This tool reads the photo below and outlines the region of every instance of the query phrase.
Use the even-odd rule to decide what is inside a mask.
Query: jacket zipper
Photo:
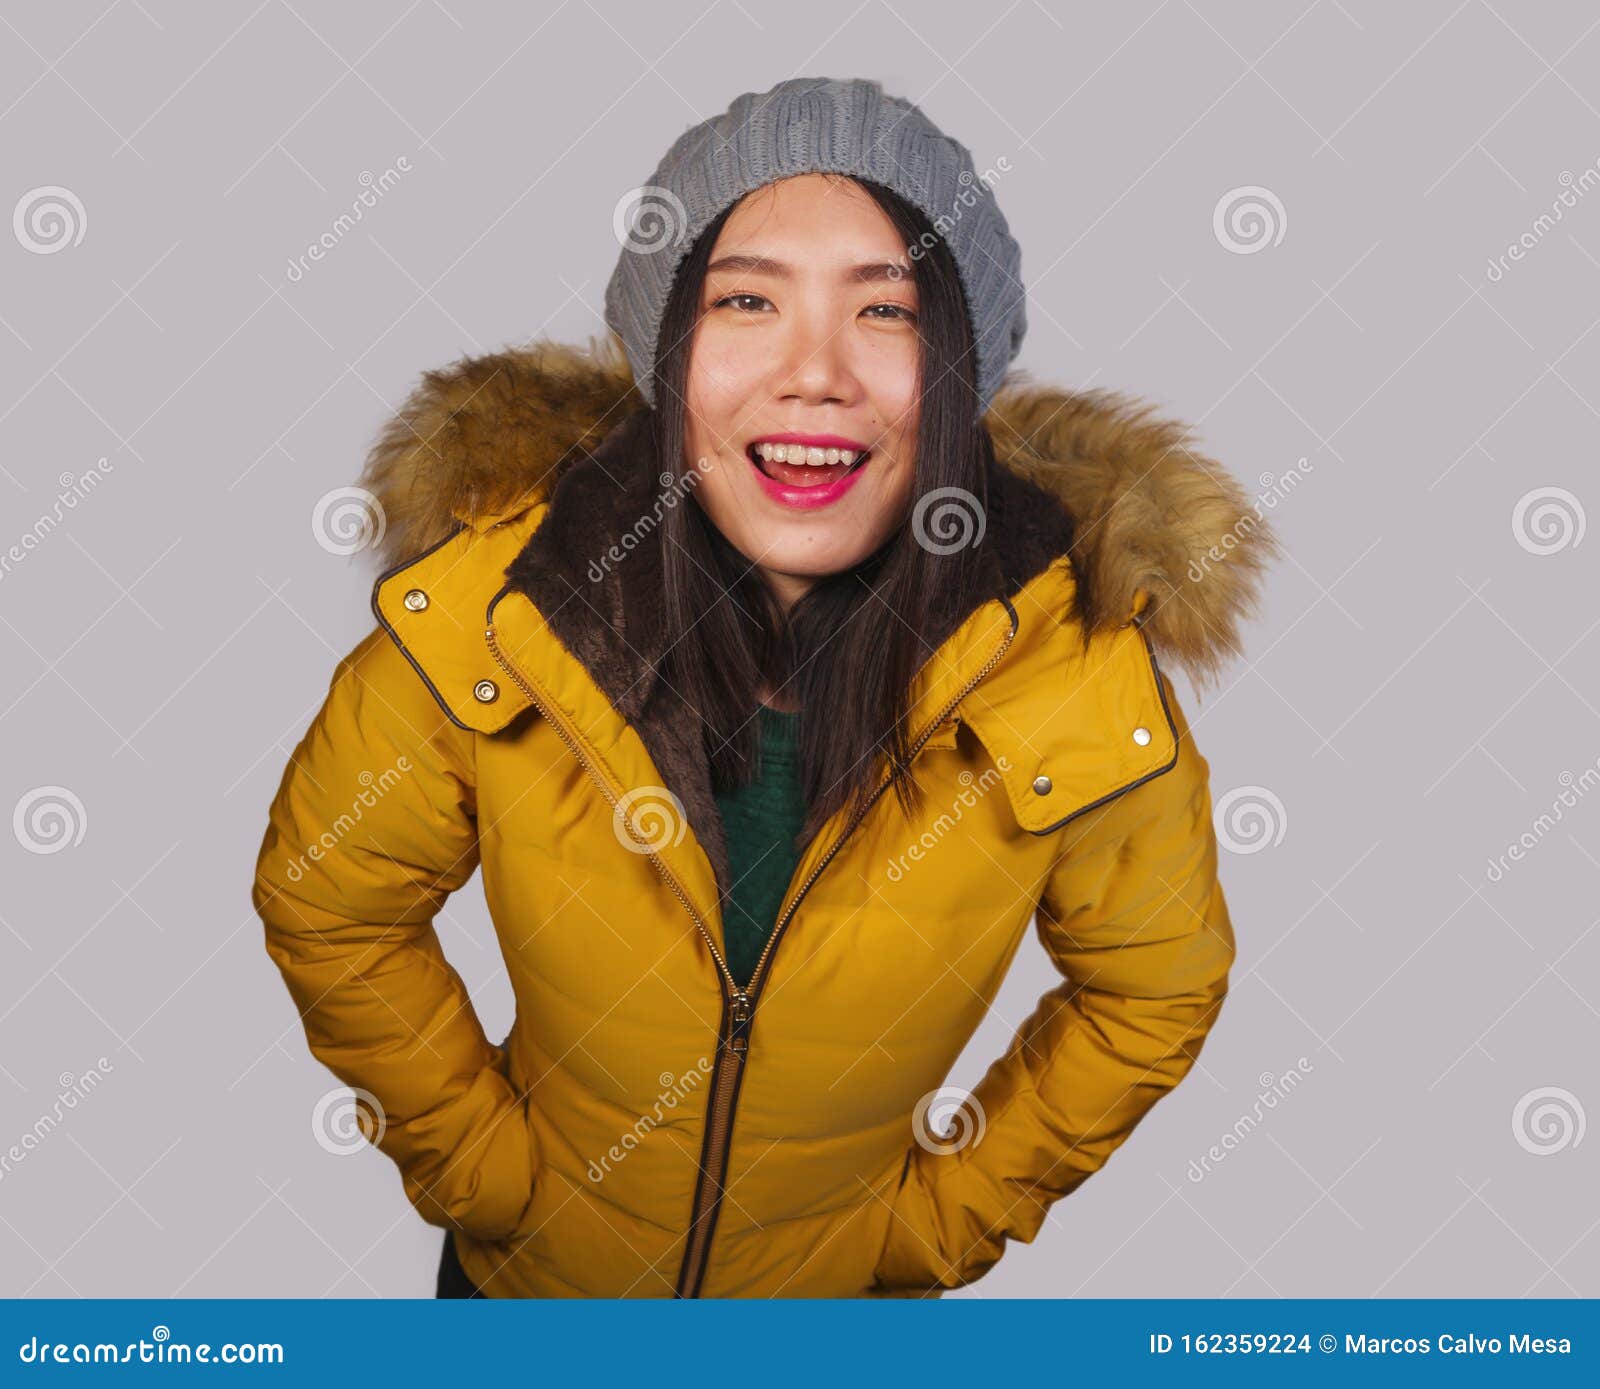
[[[734,1102],[746,1062],[752,1016],[762,988],[768,960],[807,892],[868,812],[893,781],[892,775],[883,780],[808,875],[793,899],[782,912],[757,961],[747,990],[735,987],[732,1041],[733,1063],[720,1069],[713,1082],[713,1102],[704,1147],[688,1246],[678,1284],[678,1297],[698,1297],[722,1195],[731,1141]],[[925,727],[909,747],[908,765],[931,736],[1003,656],[1017,632],[1018,617],[1010,602],[1004,603],[1011,619],[1009,630],[981,668]]]
[[[780,917],[759,956],[748,989],[737,984],[713,936],[673,873],[636,831],[630,818],[622,816],[625,828],[641,847],[697,926],[716,963],[724,1006],[712,1081],[712,1097],[691,1218],[689,1239],[676,1288],[677,1297],[697,1297],[721,1200],[730,1146],[734,1101],[747,1057],[750,1027],[768,959],[810,887],[893,780],[892,775],[883,780],[809,874]],[[581,742],[500,647],[493,623],[484,630],[488,647],[497,664],[538,709],[615,811],[620,801],[585,752]],[[1003,656],[1018,630],[1018,616],[1009,602],[1005,602],[1012,621],[1008,631],[980,669],[925,727],[911,745],[907,761],[913,759],[930,736]],[[708,1164],[714,1158],[715,1172]]]
[[[621,817],[630,837],[637,841],[698,928],[716,964],[723,1003],[711,1083],[712,1094],[694,1201],[694,1212],[703,1210],[707,1154],[713,1150],[712,1137],[727,1131],[731,1114],[733,1083],[739,1070],[725,1059],[732,1052],[741,1062],[747,1048],[751,1000],[734,978],[714,938],[673,873],[634,828],[630,817]],[[620,800],[594,765],[578,738],[540,695],[532,683],[501,649],[492,623],[485,630],[486,641],[493,658],[510,679],[532,701],[615,811]],[[682,1296],[682,1272],[688,1265],[689,1255],[699,1248],[698,1236],[704,1224],[696,1213],[691,1222],[689,1244],[674,1295]]]

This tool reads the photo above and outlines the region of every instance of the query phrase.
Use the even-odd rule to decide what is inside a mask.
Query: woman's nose
[[[848,326],[820,315],[808,315],[794,323],[785,345],[785,356],[780,372],[778,394],[810,400],[849,400],[855,389],[855,378],[845,335]]]

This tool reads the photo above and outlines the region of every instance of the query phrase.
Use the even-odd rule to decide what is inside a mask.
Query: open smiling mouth
[[[785,488],[827,488],[860,471],[872,456],[872,451],[809,448],[798,445],[775,445],[751,443],[746,449],[747,458],[763,477]]]

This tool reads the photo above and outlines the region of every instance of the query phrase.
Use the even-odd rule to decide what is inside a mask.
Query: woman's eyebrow
[[[756,274],[765,274],[782,279],[791,279],[795,275],[792,267],[784,262],[764,256],[743,254],[731,254],[716,259],[707,266],[706,274],[722,271]],[[900,281],[907,278],[907,268],[888,262],[870,262],[847,267],[841,277],[854,282],[871,283],[886,281]]]

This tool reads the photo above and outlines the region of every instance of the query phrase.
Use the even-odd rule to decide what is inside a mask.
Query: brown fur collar
[[[1081,392],[1032,384],[1015,368],[997,393],[984,420],[1005,470],[1052,495],[1074,522],[1070,556],[1078,586],[1078,617],[1088,633],[1122,624],[1137,608],[1156,654],[1203,682],[1214,678],[1239,649],[1239,624],[1254,612],[1265,568],[1278,549],[1269,525],[1231,474],[1190,446],[1184,425],[1155,416],[1153,406],[1105,389]],[[583,348],[546,341],[474,357],[428,373],[374,445],[361,479],[383,506],[387,527],[380,553],[386,566],[429,548],[461,519],[493,514],[550,496],[563,475],[644,406],[618,342],[610,338]],[[583,564],[605,549],[596,537],[587,537]]]
[[[429,374],[376,444],[361,480],[379,499],[387,523],[381,552],[386,568],[420,554],[463,522],[480,525],[547,498],[551,509],[504,572],[505,583],[529,595],[556,635],[635,730],[705,849],[721,888],[728,884],[727,850],[698,719],[660,675],[663,633],[657,527],[637,524],[658,511],[663,492],[648,447],[650,418],[615,340],[587,351],[548,342],[472,359]],[[1184,665],[1197,679],[1213,676],[1236,649],[1238,622],[1249,612],[1274,540],[1231,476],[1187,447],[1183,429],[1110,392],[1077,393],[1025,386],[1014,372],[984,418],[996,448],[986,487],[983,587],[976,600],[1014,594],[1062,554],[1071,557],[1078,619],[1085,637],[1138,616],[1155,652]],[[927,615],[924,633],[930,655],[966,617],[969,608]],[[597,575],[594,564],[630,533],[637,544]]]

